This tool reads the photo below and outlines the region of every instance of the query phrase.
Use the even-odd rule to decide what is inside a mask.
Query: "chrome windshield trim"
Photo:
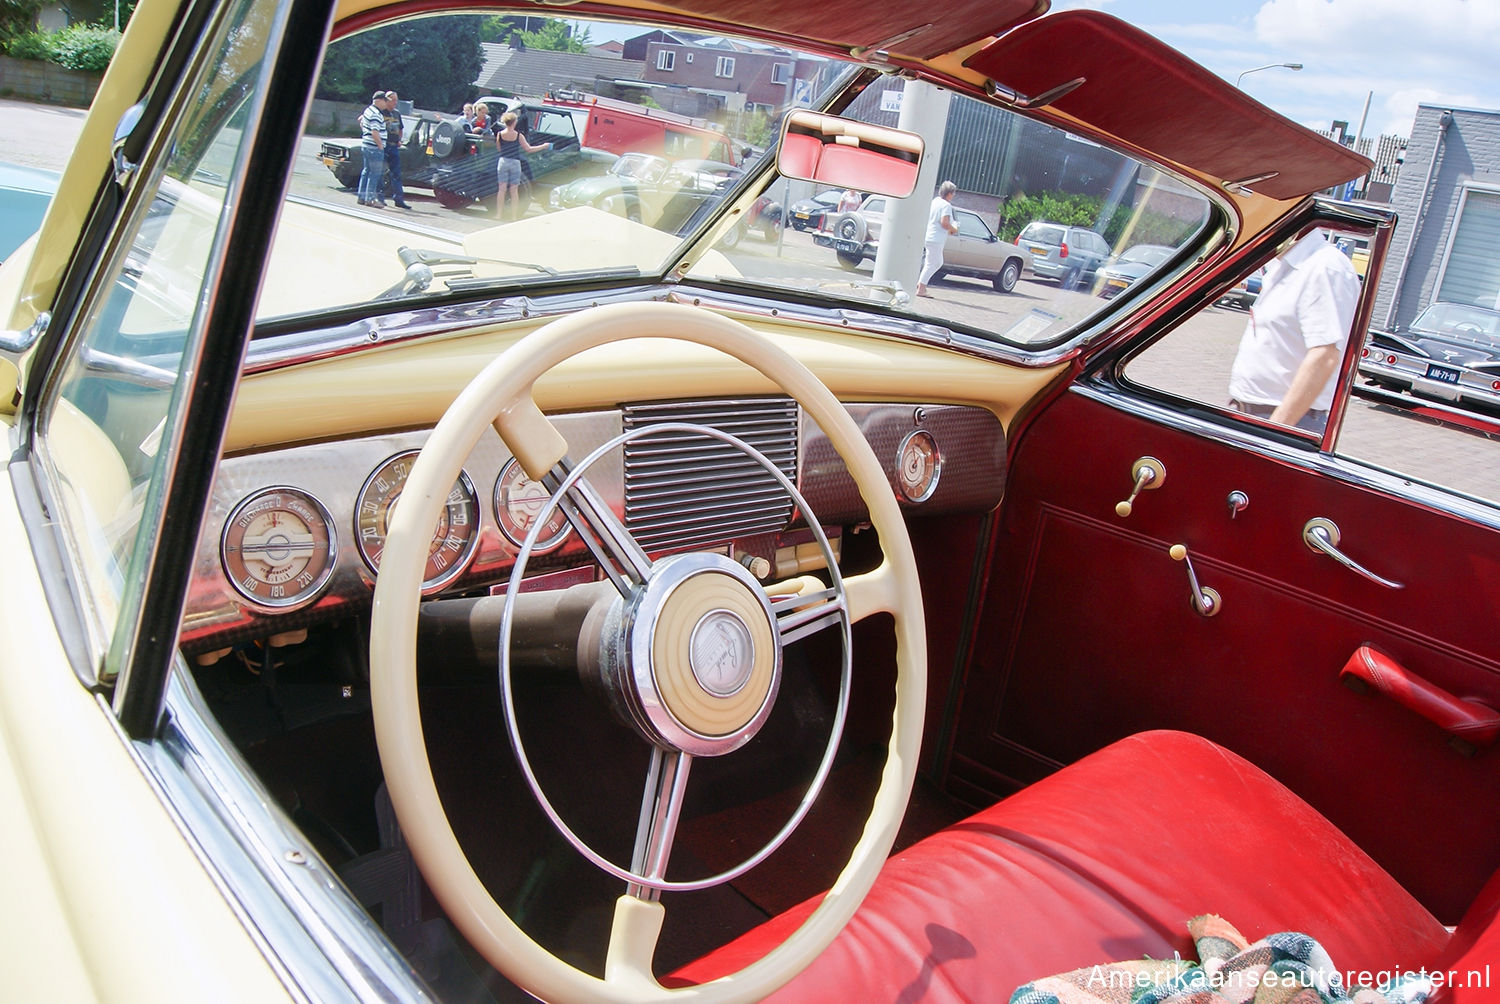
[[[311,845],[303,839],[219,730],[179,656],[169,674],[163,730],[157,739],[132,743],[137,756],[201,860],[295,995],[312,1002],[345,999],[432,1002],[431,993]]]
[[[1178,429],[1228,447],[1253,451],[1282,463],[1359,488],[1374,491],[1437,515],[1460,519],[1484,528],[1500,530],[1500,507],[1480,499],[1426,483],[1355,460],[1306,448],[1299,448],[1267,437],[1257,427],[1243,426],[1230,417],[1224,424],[1186,413],[1168,403],[1149,400],[1127,390],[1100,383],[1077,383],[1068,390],[1142,418]]]
[[[432,335],[450,333],[528,319],[557,316],[608,303],[665,300],[671,287],[650,285],[617,290],[574,292],[545,296],[510,296],[484,301],[387,312],[346,323],[253,340],[247,351],[243,372],[255,373],[348,354],[366,348],[403,342]]]

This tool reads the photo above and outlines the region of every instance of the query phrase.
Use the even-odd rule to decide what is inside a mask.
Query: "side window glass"
[[[90,610],[94,651],[104,650],[140,576],[133,570],[146,559],[159,513],[163,475],[170,464],[177,401],[191,381],[178,379],[188,348],[201,337],[202,292],[218,234],[226,222],[227,190],[245,139],[254,135],[249,118],[276,9],[270,0],[240,0],[226,11],[201,63],[200,78],[164,149],[165,163],[155,175],[141,176],[142,193],[120,223],[112,258],[102,264],[38,419],[38,450]]]
[[[971,214],[961,212],[955,215],[959,226],[959,235],[961,236],[983,240],[987,240],[991,235],[988,229],[979,218]]]
[[[1324,228],[1307,232],[1227,290],[1216,303],[1190,317],[1125,363],[1124,376],[1133,384],[1255,421],[1285,426],[1311,438],[1321,438],[1333,407],[1344,409],[1333,453],[1395,475],[1500,505],[1500,407],[1492,411],[1481,395],[1492,387],[1500,403],[1500,373],[1486,373],[1478,344],[1500,345],[1500,311],[1470,306],[1450,312],[1445,305],[1399,332],[1373,330],[1350,337],[1369,246],[1368,235]],[[1348,354],[1357,354],[1349,392],[1339,401],[1338,375]]]
[[[1361,281],[1340,241],[1345,235],[1313,228],[1279,249],[1279,254],[1254,276],[1248,276],[1216,304],[1189,319],[1132,360],[1124,372],[1131,381],[1264,421],[1320,436],[1328,421],[1340,370],[1361,293]]]

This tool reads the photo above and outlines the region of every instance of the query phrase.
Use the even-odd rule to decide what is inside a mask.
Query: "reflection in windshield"
[[[301,315],[380,300],[431,299],[524,286],[529,293],[615,277],[665,281],[685,258],[688,281],[803,293],[811,305],[842,303],[940,323],[985,338],[1029,345],[1056,342],[1110,304],[1098,272],[1141,245],[1165,249],[1142,264],[1159,268],[1206,227],[1211,205],[1200,191],[1118,153],[980,101],[950,94],[946,114],[920,124],[937,162],[920,176],[954,182],[952,233],[926,295],[915,296],[936,190],[870,201],[855,188],[833,194],[775,173],[776,148],[783,117],[793,107],[842,107],[844,116],[879,126],[912,129],[899,112],[908,89],[926,85],[871,74],[865,67],[799,51],[650,24],[559,19],[545,32],[534,15],[523,30],[495,18],[469,14],[420,19],[420,38],[408,25],[373,28],[330,44],[318,93],[338,111],[312,117],[281,220],[260,316]],[[396,170],[382,176],[386,206],[361,204],[356,191],[364,158],[356,121],[369,102],[371,82],[399,91],[402,104],[385,118]],[[442,48],[444,60],[372,59],[383,48],[427,44]],[[500,176],[519,188],[519,211],[499,219]],[[816,218],[793,211],[818,195],[829,207]],[[525,143],[496,132],[509,120]],[[853,100],[840,93],[858,78]],[[619,58],[600,56],[606,42]]]

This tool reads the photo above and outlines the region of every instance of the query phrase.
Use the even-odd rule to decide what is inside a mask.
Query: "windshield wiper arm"
[[[401,246],[397,250],[398,258],[405,267],[405,272],[401,280],[377,296],[378,300],[398,298],[427,291],[437,277],[433,267],[465,266],[470,274],[467,279],[456,277],[444,280],[451,290],[456,284],[475,280],[472,267],[482,262],[525,268],[553,277],[559,274],[556,269],[532,263],[480,257]]]

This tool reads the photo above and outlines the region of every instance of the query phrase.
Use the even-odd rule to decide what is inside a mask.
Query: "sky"
[[[1365,137],[1388,133],[1408,137],[1418,103],[1470,108],[1500,109],[1500,0],[1053,0],[1053,12],[1084,7],[1102,10],[1140,27],[1231,82],[1247,69],[1284,62],[1303,63],[1302,71],[1275,67],[1244,75],[1240,85],[1249,95],[1306,127],[1327,130],[1335,119],[1348,121],[1350,134],[1358,129],[1366,99],[1371,93]]]

